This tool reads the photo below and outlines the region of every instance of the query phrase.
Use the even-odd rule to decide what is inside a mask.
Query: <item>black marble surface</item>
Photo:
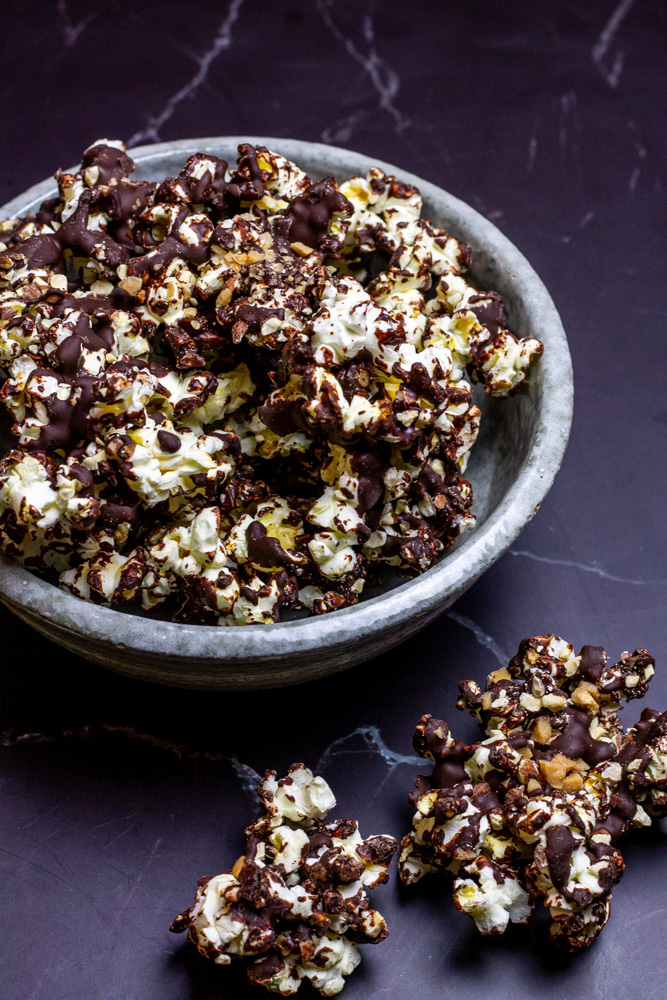
[[[243,826],[253,817],[252,772],[301,760],[319,768],[337,792],[340,814],[361,817],[363,831],[402,834],[410,825],[407,798],[415,767],[409,738],[424,710],[450,718],[458,736],[471,738],[476,727],[454,709],[458,679],[483,676],[514,652],[523,636],[554,630],[575,644],[603,644],[611,654],[645,645],[659,661],[649,704],[667,706],[667,631],[665,627],[665,410],[663,361],[665,158],[665,4],[654,0],[415,2],[339,0],[101,3],[76,0],[4,0],[0,14],[2,53],[0,203],[80,156],[83,147],[103,135],[138,143],[200,135],[252,133],[329,141],[389,160],[446,187],[496,222],[534,264],[554,296],[570,338],[576,381],[575,423],[564,466],[542,509],[514,547],[453,609],[409,644],[339,677],[309,686],[249,696],[186,693],[129,682],[68,655],[2,610],[0,841],[1,1000],[212,1000],[262,995],[246,986],[241,971],[210,966],[166,931],[171,918],[191,901],[197,875],[225,870],[241,850]],[[664,825],[625,841],[626,874],[614,894],[611,922],[588,953],[571,957],[546,946],[540,925],[494,942],[480,940],[437,880],[401,892],[396,878],[373,897],[391,925],[387,943],[363,949],[363,963],[344,990],[347,998],[482,1000],[664,997],[667,974],[665,886],[667,857]]]

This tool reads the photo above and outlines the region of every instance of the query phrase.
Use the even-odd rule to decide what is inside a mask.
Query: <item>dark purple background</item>
[[[4,0],[0,17],[2,53],[0,203],[78,157],[85,146],[102,135],[140,142],[195,136],[250,133],[328,141],[394,162],[447,188],[496,222],[534,264],[554,296],[570,339],[576,374],[576,420],[563,468],[539,515],[512,549],[448,614],[402,648],[330,681],[262,695],[192,694],[156,688],[116,677],[62,652],[2,610],[4,652],[0,714],[6,747],[0,756],[1,1000],[213,1000],[251,996],[240,971],[214,968],[166,932],[171,917],[190,902],[198,875],[222,871],[235,859],[255,807],[228,755],[259,771],[301,760],[320,767],[338,794],[340,814],[360,816],[363,831],[402,834],[410,823],[406,799],[414,771],[409,737],[424,710],[450,718],[459,736],[472,737],[474,726],[453,710],[458,679],[482,676],[513,652],[524,635],[555,631],[574,643],[604,644],[611,654],[646,645],[659,661],[649,703],[667,706],[664,545],[666,408],[663,376],[665,172],[665,5],[654,0],[415,2],[339,0],[106,3]],[[517,931],[498,943],[480,941],[468,920],[455,912],[443,882],[400,892],[396,879],[373,897],[391,924],[387,943],[364,949],[362,966],[345,987],[346,998],[489,1000],[586,998],[662,1000],[665,994],[665,836],[659,827],[625,843],[627,871],[614,896],[610,924],[590,952],[573,958],[545,947],[541,930]]]

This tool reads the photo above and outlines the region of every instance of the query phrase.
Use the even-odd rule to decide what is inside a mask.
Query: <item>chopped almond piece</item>
[[[496,670],[492,672],[488,675],[488,679],[492,684],[496,684],[502,680],[511,680],[511,674],[507,668],[503,667]]]
[[[545,717],[540,717],[537,722],[532,732],[533,740],[541,745],[547,745],[550,741],[553,735],[553,731],[549,719]]]
[[[540,769],[545,778],[554,788],[559,789],[563,788],[563,782],[566,776],[575,766],[575,762],[562,754],[558,753],[550,760],[544,760],[540,761]]]
[[[562,783],[562,790],[568,792],[580,791],[583,786],[583,780],[581,775],[575,771],[573,771],[565,777]]]
[[[578,707],[590,712],[595,713],[599,710],[599,705],[591,690],[598,690],[585,682],[581,682],[572,694],[571,698],[573,703]]]
[[[142,282],[141,278],[134,276],[128,277],[118,283],[120,288],[132,296],[136,296],[142,288]]]
[[[295,253],[302,257],[308,256],[315,251],[310,247],[303,243],[299,242],[291,243],[291,246]]]

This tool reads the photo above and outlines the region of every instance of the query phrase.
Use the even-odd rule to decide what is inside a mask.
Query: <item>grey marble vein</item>
[[[33,742],[37,743],[44,742],[55,742],[55,737],[45,734],[37,732],[31,732],[18,734],[14,730],[10,729],[0,734],[0,746],[7,748],[23,743]]]
[[[106,723],[101,726],[99,732],[108,733],[119,733],[127,737],[130,741],[142,743],[152,748],[177,756],[179,760],[186,759],[192,760],[201,759],[213,762],[220,762],[230,765],[237,777],[244,792],[253,796],[262,777],[251,766],[244,763],[235,756],[193,749],[184,744],[179,744],[155,735],[138,731],[132,726]],[[83,741],[95,736],[92,728],[84,726],[76,730],[66,730],[56,736],[37,732],[18,733],[13,730],[7,730],[0,734],[0,746],[6,748],[26,743],[51,743],[68,738]]]
[[[445,616],[454,621],[472,633],[478,644],[488,649],[499,663],[503,666],[506,666],[509,658],[493,637],[485,633],[483,629],[475,622],[471,619],[454,611],[448,611]]]
[[[322,141],[329,144],[345,143],[349,141],[356,127],[368,118],[370,112],[364,111],[357,111],[344,116],[340,118],[332,125],[322,130],[321,135]]]
[[[57,5],[57,9],[58,13],[65,22],[62,32],[63,41],[68,48],[75,47],[80,37],[87,27],[101,15],[102,9],[91,9],[80,21],[74,22],[71,16],[67,0],[58,0]]]
[[[207,751],[194,750],[185,745],[179,744],[145,733],[138,732],[132,727],[106,724],[102,727],[105,732],[120,732],[126,735],[129,739],[145,743],[157,749],[176,754],[179,758],[196,759],[203,759],[213,762],[221,762],[230,765],[238,779],[244,792],[254,797],[261,777],[252,767],[239,760],[235,755],[218,754]]]
[[[263,777],[250,766],[240,761],[237,756],[227,758],[239,781],[244,792],[254,798],[256,797],[257,787]]]
[[[576,561],[549,557],[525,550],[519,550],[511,549],[509,554],[516,557],[523,557],[551,565],[568,567],[594,574],[613,582],[638,586],[662,586],[667,584],[667,579],[638,579],[619,576],[611,573],[598,566],[581,563]]]
[[[387,746],[381,734],[379,727],[374,725],[367,725],[358,727],[346,735],[335,740],[325,749],[316,766],[316,771],[319,773],[326,769],[334,758],[343,754],[363,754],[370,753],[379,755],[391,770],[403,764],[418,765],[422,763],[422,759],[416,756],[400,754]],[[356,749],[352,749],[347,746],[353,739],[360,739],[363,747]]]
[[[617,87],[624,65],[625,55],[624,50],[619,48],[610,66],[605,57],[623,21],[636,0],[621,0],[612,13],[601,32],[592,49],[592,57],[595,64],[608,84],[613,89]]]
[[[226,14],[210,47],[198,60],[198,68],[193,77],[168,99],[160,112],[156,115],[150,118],[145,128],[135,132],[127,142],[129,148],[144,142],[161,140],[160,131],[166,122],[171,118],[179,104],[187,98],[192,98],[207,77],[212,64],[221,52],[229,48],[232,42],[232,28],[237,19],[244,0],[231,0]]]
[[[534,168],[538,145],[537,137],[534,136],[529,140],[527,166],[527,172],[531,173]]]
[[[379,56],[375,43],[375,27],[372,15],[366,15],[363,20],[363,35],[366,51],[362,51],[354,40],[343,32],[332,16],[332,11],[335,5],[333,0],[317,0],[317,8],[326,27],[335,38],[344,45],[346,51],[362,68],[369,78],[378,96],[378,107],[390,114],[394,122],[395,132],[400,133],[411,124],[411,119],[396,107],[395,100],[401,87],[401,78],[397,71],[391,67]],[[345,131],[351,127],[350,117],[332,128],[344,128],[345,138],[339,136],[338,141],[347,141],[352,133]],[[326,137],[326,129],[322,134],[323,141],[335,141]]]

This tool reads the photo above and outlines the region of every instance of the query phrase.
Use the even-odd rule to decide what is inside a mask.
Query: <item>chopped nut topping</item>
[[[493,686],[502,680],[511,680],[511,674],[507,668],[503,667],[491,672],[488,676],[490,682]]]
[[[306,257],[313,253],[314,249],[308,246],[303,243],[297,241],[297,242],[291,244],[292,250],[300,256],[302,257]]]
[[[582,681],[572,693],[571,697],[574,704],[579,707],[593,713],[597,712],[599,708],[599,704],[595,695],[598,690],[595,686],[587,682]]]
[[[542,706],[553,712],[557,712],[563,709],[567,703],[567,699],[565,695],[547,694],[542,697]]]
[[[141,290],[143,286],[141,278],[137,277],[128,277],[118,283],[119,287],[124,291],[131,295],[136,296]]]
[[[549,720],[545,717],[540,717],[533,729],[532,736],[535,742],[541,745],[547,745],[551,740],[553,733]]]
[[[541,760],[539,763],[540,769],[545,778],[554,788],[558,789],[562,788],[565,777],[571,770],[575,768],[575,762],[561,754],[557,753],[551,760]]]

